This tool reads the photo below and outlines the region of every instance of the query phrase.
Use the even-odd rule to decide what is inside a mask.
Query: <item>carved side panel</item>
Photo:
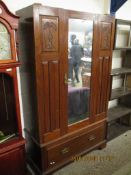
[[[101,92],[102,84],[102,80],[103,66],[103,57],[99,57],[98,68],[98,76],[99,74],[98,78],[99,82],[98,80],[98,89],[97,102],[97,107],[96,105],[97,109],[97,114],[100,113],[99,105],[101,101]]]
[[[106,106],[108,98],[108,94],[109,96],[108,92],[109,78],[110,78],[109,71],[109,61],[110,57],[109,56],[105,56],[103,62],[103,69],[102,82],[101,93],[102,91],[101,95],[100,110],[102,112],[104,112],[106,110]]]
[[[43,75],[43,87],[44,99],[43,97],[44,102],[43,107],[44,105],[44,122],[43,120],[44,126],[44,130],[45,132],[49,132],[50,130],[50,107],[49,102],[50,104],[49,97],[49,92],[50,94],[49,89],[49,66],[47,61],[46,61],[42,63]]]
[[[108,50],[111,49],[111,43],[112,29],[112,24],[110,23],[101,22],[101,33],[100,31],[101,35],[100,49],[104,50]]]
[[[45,52],[50,51],[57,52],[58,50],[58,32],[59,34],[58,27],[58,17],[42,16],[41,20],[42,34],[42,51]]]
[[[105,111],[106,109],[107,101],[109,93],[108,95],[109,76],[110,78],[109,71],[109,63],[110,57],[108,56],[104,56],[106,57],[99,57],[99,73],[98,71],[99,79],[98,93],[97,102],[97,108],[96,113],[98,114]]]
[[[50,87],[50,116],[51,130],[54,130],[59,128],[60,127],[59,124],[60,118],[58,117],[60,117],[59,113],[60,113],[59,109],[60,111],[60,96],[59,81],[60,83],[59,76],[59,61],[51,61],[49,64],[49,71]]]
[[[60,108],[59,106],[60,102],[60,98],[59,79],[59,61],[55,60],[57,61],[48,61],[50,62],[45,61],[42,63],[43,73],[43,90],[44,98],[43,96],[44,105],[43,103],[44,111],[44,122],[43,120],[44,126],[44,130],[46,133],[54,130],[59,128],[60,126],[60,121],[59,117],[60,117],[59,113]]]

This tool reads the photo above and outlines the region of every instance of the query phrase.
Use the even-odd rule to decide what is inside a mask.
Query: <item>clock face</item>
[[[8,31],[5,26],[1,23],[0,24],[0,60],[6,60],[11,59],[11,51],[10,40],[10,36]]]

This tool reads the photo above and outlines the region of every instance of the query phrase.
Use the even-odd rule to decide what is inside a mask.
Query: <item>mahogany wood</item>
[[[19,52],[22,65],[20,70],[21,74],[21,82],[23,105],[24,111],[25,131],[29,149],[27,149],[29,162],[38,174],[47,174],[55,170],[70,161],[70,156],[84,153],[89,151],[92,149],[105,146],[106,140],[106,123],[107,107],[109,92],[110,70],[111,66],[112,52],[114,33],[114,17],[107,15],[100,15],[82,12],[61,9],[43,6],[40,4],[35,4],[20,10],[16,13],[20,16],[19,32],[20,48]],[[68,22],[69,18],[88,19],[93,21],[93,48],[92,59],[91,86],[90,109],[90,117],[80,122],[74,124],[68,125],[68,98],[68,87],[64,82],[64,75],[68,73]],[[55,29],[52,33],[52,43],[48,42],[48,31],[49,29],[47,24],[52,23]],[[91,145],[89,141],[85,142],[84,138],[88,139],[93,133],[97,138]],[[70,146],[72,151],[68,153],[65,159],[60,154],[62,148],[62,152],[68,152],[68,146]],[[78,144],[79,146],[75,147],[74,143]],[[55,159],[57,163],[53,163]],[[50,160],[52,165],[49,165]]]

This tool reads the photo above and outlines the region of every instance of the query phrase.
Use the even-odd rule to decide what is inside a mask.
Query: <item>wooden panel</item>
[[[111,61],[113,44],[114,28],[114,18],[110,16],[102,15],[101,14],[98,18],[98,23],[99,25],[97,26],[98,40],[98,46],[99,44],[98,51],[98,58],[100,58],[102,59],[101,63],[99,60],[98,68],[99,86],[97,94],[97,100],[96,113],[99,114],[103,112],[106,112],[109,92],[110,77]]]
[[[102,85],[101,92],[102,92],[101,96],[100,111],[100,112],[104,112],[106,110],[106,106],[108,98],[107,99],[108,92],[109,78],[110,78],[109,71],[109,57],[104,57],[103,70],[102,81]]]
[[[112,24],[110,23],[105,22],[101,22],[101,33],[100,31],[101,36],[100,49],[104,50],[108,50],[111,49],[111,41],[112,29],[111,31],[112,27]]]
[[[46,16],[42,16],[41,20],[42,36],[42,47],[43,45],[42,50],[45,52],[46,51],[50,52],[48,51],[53,51],[57,52],[58,50],[58,32],[59,34],[58,29],[58,17]]]
[[[44,105],[43,103],[44,109],[44,114],[43,118],[44,126],[44,130],[43,128],[44,133],[46,133],[54,130],[59,128],[60,126],[59,122],[60,112],[59,105],[60,101],[59,88],[59,62],[57,61],[49,61],[51,62],[44,61],[46,62],[42,62],[43,74],[43,91]]]
[[[44,61],[46,62],[42,62],[43,76],[43,87],[44,101],[44,105],[43,103],[44,107],[44,130],[45,132],[49,132],[50,130],[50,117],[49,119],[50,115],[50,106],[49,102],[50,104],[49,99],[49,75],[48,75],[49,73],[48,62]]]
[[[98,115],[99,111],[100,113],[99,106],[101,99],[101,92],[102,84],[102,80],[103,66],[103,57],[99,57],[99,59],[98,64],[99,62],[98,67],[98,85],[97,98],[97,107],[96,105],[97,111],[96,109]]]
[[[97,114],[105,111],[107,103],[108,95],[109,77],[110,79],[109,70],[109,57],[99,57],[99,74],[98,72],[99,80],[98,92],[97,99]]]
[[[59,95],[59,62],[57,61],[53,61],[49,63],[49,79],[50,83],[49,81],[50,85],[50,109],[51,129],[52,130],[59,128],[59,102],[60,104],[59,100],[60,96]]]
[[[0,170],[1,174],[12,175],[24,175],[25,173],[25,165],[24,152],[23,148],[21,149],[22,148],[19,148],[15,149],[11,151],[0,155]]]

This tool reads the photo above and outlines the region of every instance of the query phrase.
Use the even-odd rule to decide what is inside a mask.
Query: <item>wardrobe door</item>
[[[58,138],[61,134],[66,133],[67,127],[67,121],[65,117],[66,105],[64,101],[66,94],[66,88],[64,82],[65,66],[64,62],[65,54],[66,50],[63,38],[65,37],[64,32],[64,19],[63,10],[56,8],[44,7],[39,5],[35,5],[34,12],[34,23],[35,43],[36,75],[36,88],[37,92],[38,110],[38,122],[39,128],[40,142],[46,142],[53,139]]]
[[[97,66],[97,75],[98,79],[96,85],[97,91],[96,110],[97,119],[105,117],[105,114],[107,110],[107,107],[109,95],[110,76],[112,57],[113,42],[114,34],[114,17],[101,15],[97,17],[99,18],[98,19],[97,34],[98,32],[97,40],[98,50],[96,62]]]

